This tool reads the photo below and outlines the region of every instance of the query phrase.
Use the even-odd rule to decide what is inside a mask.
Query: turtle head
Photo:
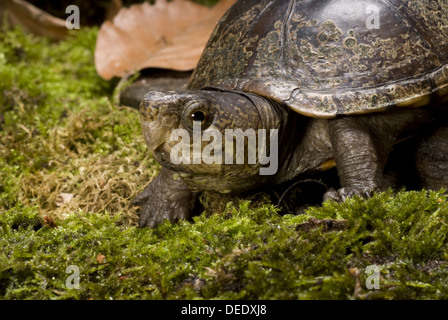
[[[271,102],[257,95],[230,91],[206,90],[188,90],[179,92],[169,91],[150,91],[144,97],[140,105],[141,123],[145,142],[159,164],[179,174],[192,189],[204,189],[222,192],[234,192],[247,190],[274,175],[278,161],[276,152],[269,152],[278,146],[275,135],[281,127],[283,113],[273,107]]]

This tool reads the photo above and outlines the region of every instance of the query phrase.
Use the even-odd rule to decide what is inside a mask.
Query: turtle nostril
[[[193,121],[197,121],[202,123],[205,119],[205,114],[201,111],[195,111],[195,112],[191,114],[191,117]]]

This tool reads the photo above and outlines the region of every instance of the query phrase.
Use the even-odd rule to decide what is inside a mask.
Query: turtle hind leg
[[[436,190],[443,188],[448,189],[448,123],[443,126],[439,127],[419,141],[416,147],[415,160],[415,165],[420,181],[421,187],[424,188]]]
[[[389,184],[394,186],[398,189],[404,187],[409,190],[429,189],[436,190],[443,188],[448,189],[448,124],[439,124],[431,129],[425,130],[420,134],[395,146],[391,154],[385,169],[385,176],[392,182]]]

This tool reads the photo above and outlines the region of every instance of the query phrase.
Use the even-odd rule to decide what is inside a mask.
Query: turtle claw
[[[180,220],[185,220],[189,218],[191,209],[186,201],[182,201],[170,203],[165,202],[161,201],[155,196],[153,197],[148,197],[148,200],[141,206],[141,210],[138,224],[140,228],[148,227],[155,228],[165,220],[172,222],[176,222]]]
[[[327,191],[324,195],[323,201],[332,200],[338,202],[343,202],[348,198],[358,195],[365,198],[369,198],[375,190],[375,188],[369,187],[344,187],[337,190],[336,190],[332,188]]]
[[[193,210],[197,198],[197,194],[190,191],[181,178],[173,179],[173,174],[168,170],[163,169],[160,173],[130,204],[130,206],[140,206],[141,210],[139,218],[139,228],[148,227],[154,228],[166,220],[172,222],[176,222],[180,220],[187,220],[190,216]]]

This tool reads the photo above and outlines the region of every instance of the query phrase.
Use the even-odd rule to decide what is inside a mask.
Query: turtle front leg
[[[139,218],[139,227],[150,227],[154,228],[165,220],[175,222],[179,220],[185,220],[189,218],[192,212],[198,197],[198,192],[193,192],[189,189],[181,178],[168,169],[162,168],[158,176],[154,178],[152,182],[132,201],[130,205],[135,206],[141,206],[141,212]]]
[[[360,116],[351,116],[332,120],[329,120],[329,130],[341,186],[340,190],[328,190],[324,196],[324,200],[332,199],[338,201],[343,201],[348,197],[355,195],[360,195],[365,197],[369,197],[373,191],[382,189],[388,186],[384,177],[383,171],[389,155],[392,149],[395,138],[392,133],[387,130],[375,121],[369,121],[369,118]]]

